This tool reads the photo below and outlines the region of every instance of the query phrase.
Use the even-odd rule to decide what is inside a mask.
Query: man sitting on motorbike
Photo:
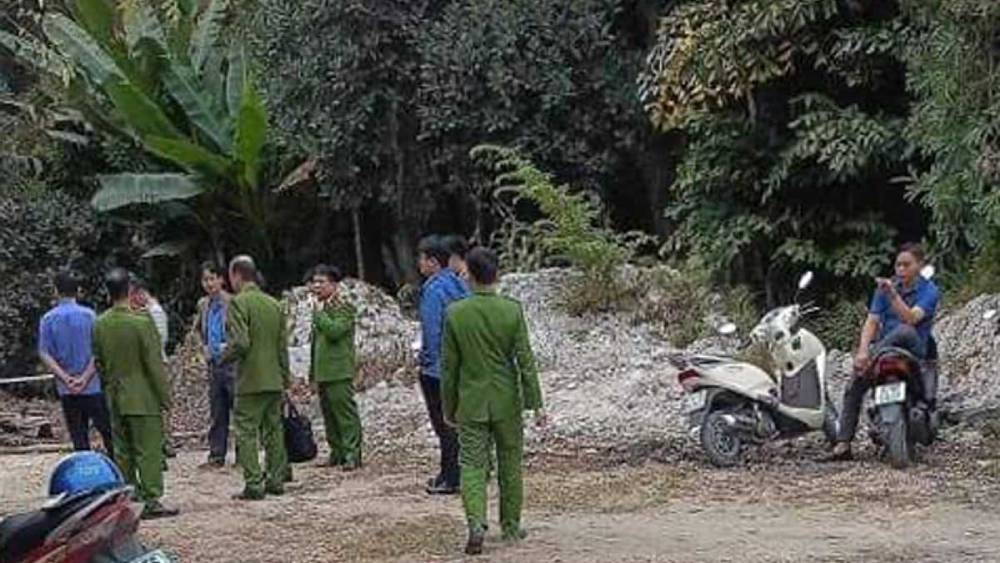
[[[854,359],[854,372],[850,383],[845,391],[838,429],[838,438],[831,457],[835,460],[847,460],[852,458],[851,443],[855,434],[864,395],[871,387],[871,380],[865,376],[871,366],[872,357],[887,346],[905,349],[919,359],[926,359],[933,346],[932,333],[933,321],[939,299],[939,291],[934,283],[920,275],[925,256],[921,246],[914,243],[906,243],[900,248],[895,263],[895,275],[894,279],[876,278],[877,287],[869,308],[869,313],[863,327],[857,352]]]

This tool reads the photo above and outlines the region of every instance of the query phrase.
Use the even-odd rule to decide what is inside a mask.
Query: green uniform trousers
[[[487,523],[488,494],[487,489],[492,445],[496,444],[497,468],[500,502],[500,522],[503,535],[517,537],[521,531],[521,513],[523,501],[522,463],[523,453],[523,422],[521,416],[506,420],[485,422],[460,422],[459,429],[461,477],[461,494],[468,524],[471,529],[482,529]]]
[[[279,491],[283,490],[284,479],[289,469],[284,441],[284,434],[282,420],[282,406],[283,396],[281,392],[263,392],[236,395],[233,414],[235,425],[236,458],[244,473],[245,491],[254,494],[263,494],[266,490]],[[259,453],[261,444],[265,452],[266,475],[262,472],[259,460]]]
[[[330,452],[330,460],[339,464],[361,463],[362,450],[362,429],[357,405],[354,398],[355,392],[353,382],[349,380],[339,382],[319,383],[320,406],[324,420],[326,437]]]
[[[164,493],[163,468],[164,457],[163,453],[164,439],[162,419],[160,415],[112,415],[112,431],[116,464],[122,472],[127,483],[133,486],[137,496],[141,501],[146,502],[159,499]]]

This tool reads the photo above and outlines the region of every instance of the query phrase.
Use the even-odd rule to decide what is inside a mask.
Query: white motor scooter
[[[773,309],[764,316],[750,334],[751,341],[765,347],[774,367],[773,375],[751,363],[727,357],[707,355],[673,355],[670,363],[679,370],[678,381],[688,394],[683,403],[691,436],[697,438],[712,463],[723,468],[740,462],[745,444],[759,445],[771,440],[789,438],[815,431],[822,431],[830,442],[836,438],[837,412],[829,399],[826,387],[827,371],[827,350],[819,338],[799,325],[803,316],[816,310],[796,304]],[[799,281],[799,292],[808,287],[814,278],[812,272],[806,272]],[[737,331],[733,324],[718,328],[720,333],[730,335]]]

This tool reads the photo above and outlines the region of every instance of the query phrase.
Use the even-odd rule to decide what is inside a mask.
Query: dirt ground
[[[506,562],[541,561],[549,562],[858,561],[928,561],[971,562],[1000,560],[1000,461],[982,447],[941,444],[914,469],[898,473],[868,455],[853,463],[827,464],[814,461],[820,453],[800,446],[779,447],[757,455],[739,470],[711,470],[696,453],[560,451],[536,454],[528,462],[525,525],[530,537],[519,545],[502,544],[493,525],[483,560]],[[362,471],[350,474],[300,464],[285,496],[254,503],[241,503],[228,498],[242,485],[236,469],[198,470],[205,452],[188,450],[172,461],[167,477],[167,501],[183,510],[179,518],[143,523],[140,534],[147,543],[163,548],[185,562],[461,561],[464,533],[460,501],[455,497],[427,497],[420,484],[430,471],[431,451],[412,452],[407,456],[371,460]],[[58,455],[0,457],[0,514],[32,506],[43,491],[46,474]]]

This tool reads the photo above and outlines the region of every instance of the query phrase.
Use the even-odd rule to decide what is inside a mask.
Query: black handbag
[[[283,413],[282,417],[285,445],[289,463],[301,463],[315,459],[318,452],[312,429],[311,422],[307,417],[301,415],[290,400],[285,400],[283,407]]]

